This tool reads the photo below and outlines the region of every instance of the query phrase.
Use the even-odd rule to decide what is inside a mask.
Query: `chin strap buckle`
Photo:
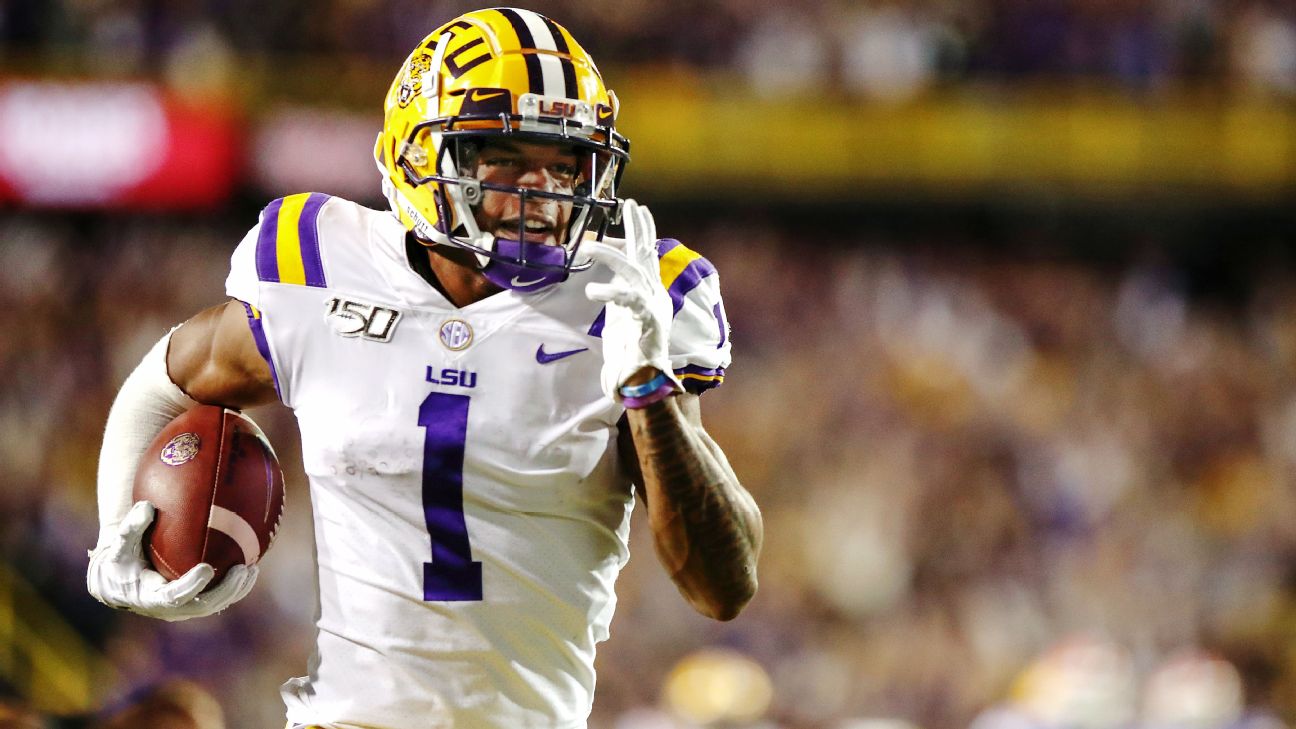
[[[479,180],[472,178],[460,178],[459,183],[461,186],[465,202],[471,206],[477,205],[481,202],[483,195],[481,185]]]

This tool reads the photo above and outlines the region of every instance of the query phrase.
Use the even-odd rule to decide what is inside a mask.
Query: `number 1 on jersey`
[[[432,561],[424,563],[424,601],[479,601],[483,599],[482,564],[472,560],[463,507],[463,469],[470,397],[463,395],[433,392],[420,404],[418,424],[425,429],[422,483],[422,497],[426,524],[431,541]]]

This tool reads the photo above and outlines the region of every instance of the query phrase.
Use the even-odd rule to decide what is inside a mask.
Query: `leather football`
[[[256,423],[237,411],[213,405],[198,405],[179,416],[160,432],[141,458],[134,480],[134,500],[149,500],[156,508],[155,518],[144,537],[144,555],[165,578],[173,580],[204,561],[216,570],[208,589],[218,584],[228,569],[239,564],[254,565],[269,550],[278,529],[284,506],[284,477],[271,445]]]

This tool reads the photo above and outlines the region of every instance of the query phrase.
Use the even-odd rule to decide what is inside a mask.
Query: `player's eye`
[[[579,174],[579,168],[573,163],[566,163],[564,162],[551,165],[550,170],[551,174],[560,182],[573,183]]]
[[[512,157],[499,155],[491,155],[483,158],[482,163],[484,166],[504,169],[516,169],[520,163],[516,157]]]

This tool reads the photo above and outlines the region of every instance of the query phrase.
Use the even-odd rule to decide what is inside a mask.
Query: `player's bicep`
[[[174,382],[192,398],[201,402],[244,409],[276,400],[274,380],[269,364],[260,353],[247,318],[247,310],[241,301],[233,300],[202,311],[173,332],[167,358],[168,372]]]

